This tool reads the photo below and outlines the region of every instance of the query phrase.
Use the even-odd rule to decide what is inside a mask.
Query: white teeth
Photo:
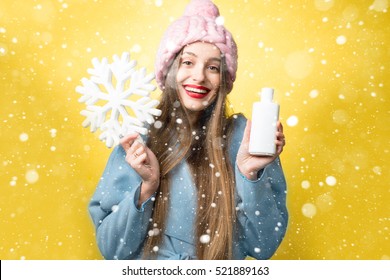
[[[184,88],[188,91],[189,91],[202,94],[206,94],[208,92],[205,90],[200,89],[189,87]]]

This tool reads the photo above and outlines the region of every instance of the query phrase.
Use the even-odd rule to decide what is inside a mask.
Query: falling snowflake
[[[157,88],[151,83],[154,78],[154,74],[146,75],[146,69],[135,70],[136,60],[130,60],[130,53],[124,52],[120,58],[117,54],[113,56],[113,61],[110,65],[107,58],[103,58],[100,62],[96,57],[92,59],[93,68],[88,69],[88,73],[91,75],[90,79],[84,78],[81,81],[83,85],[76,87],[76,91],[82,95],[78,101],[86,104],[86,110],[81,110],[81,115],[87,117],[82,124],[84,128],[90,126],[91,132],[95,132],[99,127],[102,132],[99,137],[100,141],[105,141],[106,146],[110,148],[114,145],[118,144],[121,137],[132,132],[137,132],[143,135],[147,134],[147,129],[145,126],[154,122],[156,116],[161,116],[161,111],[155,108],[160,102],[150,98],[150,94]]]

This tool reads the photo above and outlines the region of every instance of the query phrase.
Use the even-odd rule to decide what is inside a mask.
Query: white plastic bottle
[[[261,94],[261,102],[255,102],[253,105],[252,118],[252,122],[250,138],[249,149],[249,153],[253,155],[267,156],[271,156],[275,155],[276,151],[276,146],[275,142],[276,136],[275,134],[277,129],[277,122],[279,118],[279,104],[273,102],[274,88],[263,88]]]

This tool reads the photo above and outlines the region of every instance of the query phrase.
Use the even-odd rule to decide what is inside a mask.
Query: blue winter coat
[[[231,145],[229,151],[231,163],[234,167],[236,187],[235,199],[237,218],[237,223],[234,230],[233,259],[243,259],[248,256],[258,259],[270,259],[280,244],[286,232],[288,219],[288,213],[286,207],[286,183],[279,158],[264,168],[259,174],[257,180],[251,181],[241,174],[236,164],[236,156],[241,143],[246,123],[246,119],[240,115],[234,122]],[[140,259],[142,255],[143,245],[148,233],[154,200],[150,198],[138,208],[137,204],[139,196],[141,181],[140,177],[125,160],[125,152],[121,146],[117,146],[113,151],[89,205],[89,211],[96,228],[97,245],[105,259]],[[166,224],[166,229],[163,233],[163,241],[157,253],[157,259],[196,259],[194,228],[197,193],[187,162],[183,162],[173,170],[173,178],[170,189],[170,209]]]

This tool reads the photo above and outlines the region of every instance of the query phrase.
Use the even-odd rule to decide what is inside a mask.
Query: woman
[[[162,99],[159,108],[163,112],[158,120],[160,125],[151,127],[145,145],[137,140],[138,134],[128,135],[121,140],[121,144],[113,152],[89,206],[90,213],[95,225],[98,245],[104,257],[110,259],[241,259],[250,256],[259,259],[269,259],[279,246],[286,231],[288,216],[286,206],[286,184],[279,158],[285,144],[282,126],[279,122],[276,136],[277,154],[273,157],[251,156],[248,151],[250,124],[242,115],[227,116],[226,95],[232,90],[237,68],[237,48],[232,36],[222,25],[218,25],[215,20],[219,15],[218,8],[209,0],[194,0],[188,5],[183,17],[171,24],[161,42],[156,61],[156,80],[162,91]]]

